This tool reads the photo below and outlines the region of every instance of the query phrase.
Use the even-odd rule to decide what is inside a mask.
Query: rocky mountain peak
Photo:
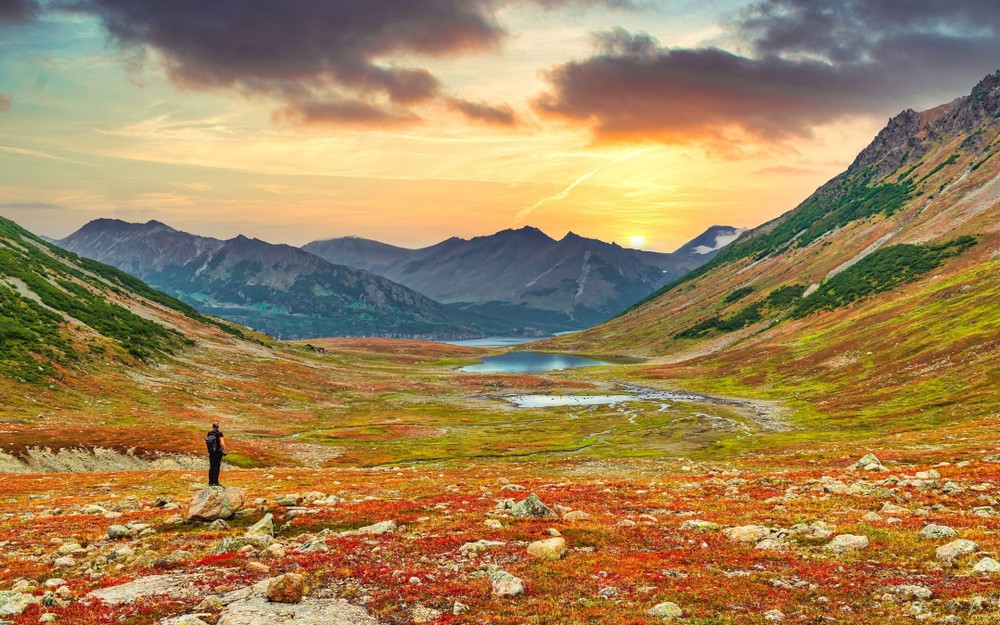
[[[961,97],[948,104],[920,113],[911,109],[907,109],[893,117],[868,146],[861,152],[847,171],[847,175],[870,175],[874,179],[878,179],[908,164],[916,163],[942,138],[959,134],[972,135],[985,125],[996,125],[1000,120],[1000,70],[987,76],[974,87],[968,96]],[[968,146],[974,149],[979,146],[973,140]]]

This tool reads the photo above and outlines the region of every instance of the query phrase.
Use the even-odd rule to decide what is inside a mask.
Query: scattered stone
[[[729,528],[723,531],[726,538],[733,542],[744,543],[752,542],[756,543],[770,536],[770,530],[764,526],[756,525],[748,525]]]
[[[990,557],[986,557],[982,559],[973,567],[972,572],[975,574],[991,575],[996,573],[1000,573],[1000,562]]]
[[[488,576],[491,583],[493,595],[500,597],[511,597],[520,595],[525,592],[525,582],[521,579],[499,568],[493,567],[489,569]]]
[[[273,543],[274,539],[267,535],[261,535],[249,534],[242,537],[228,537],[223,539],[216,547],[215,552],[217,554],[237,552],[248,548],[252,551],[259,551],[265,549]]]
[[[252,561],[247,563],[246,567],[248,571],[261,574],[266,574],[270,571],[270,567],[260,562]]]
[[[217,625],[379,625],[379,622],[360,607],[352,605],[343,599],[322,599],[307,597],[298,603],[288,604],[268,602],[266,597],[258,596],[251,597],[230,603],[220,615]]]
[[[679,619],[683,617],[683,610],[677,604],[670,602],[664,602],[654,606],[654,607],[647,611],[646,615],[665,620]]]
[[[66,556],[55,559],[53,562],[53,567],[58,569],[59,568],[70,568],[76,566],[76,561],[73,557],[69,556]]]
[[[487,519],[484,523],[485,526],[494,529],[502,529],[503,527],[502,522],[496,519]]]
[[[302,600],[304,593],[304,577],[299,574],[290,573],[271,579],[268,585],[266,595],[269,601],[279,603],[298,603]]]
[[[200,612],[202,611],[215,612],[221,610],[224,606],[221,598],[216,595],[209,595],[202,600],[195,609]]]
[[[192,574],[167,574],[142,577],[126,583],[95,590],[85,596],[89,599],[98,599],[110,604],[130,602],[158,595],[166,595],[179,598],[194,597],[200,596],[200,592],[195,583],[202,578],[198,575]]]
[[[0,616],[15,616],[20,614],[31,605],[38,602],[38,599],[32,595],[15,591],[0,591]]]
[[[921,531],[919,535],[921,539],[935,540],[957,538],[957,532],[951,527],[933,524],[927,524]]]
[[[974,553],[978,550],[978,546],[975,542],[965,539],[959,539],[937,548],[936,553],[936,558],[942,562],[951,563],[961,556]]]
[[[532,542],[527,549],[528,554],[536,558],[546,560],[557,560],[563,557],[567,551],[566,540],[560,537]]]
[[[866,536],[846,534],[842,534],[835,537],[826,545],[825,549],[838,553],[842,553],[859,550],[867,548],[869,544],[869,540]]]
[[[915,472],[915,478],[921,480],[929,480],[938,479],[942,476],[937,470],[931,469],[927,471]]]
[[[216,531],[222,531],[230,529],[230,525],[226,521],[222,519],[217,519],[210,524],[209,529]]]
[[[802,523],[794,525],[789,531],[790,535],[802,540],[809,541],[822,541],[830,538],[836,530],[836,526],[820,520],[809,524]]]
[[[469,608],[468,606],[464,604],[459,602],[455,602],[453,606],[452,613],[453,615],[458,616],[464,614],[468,612]]]
[[[571,522],[581,521],[590,519],[591,515],[584,511],[580,510],[573,510],[568,512],[563,515],[563,520]]]
[[[467,555],[470,553],[477,553],[496,547],[501,547],[505,545],[505,543],[500,541],[478,540],[479,541],[464,543],[459,549],[460,553]]]
[[[930,588],[922,585],[910,584],[902,584],[900,585],[890,586],[888,589],[895,597],[897,601],[904,602],[920,600],[929,600],[933,597],[933,593]]]
[[[785,615],[781,611],[776,609],[766,611],[764,615],[764,619],[769,622],[783,622],[785,619]]]
[[[865,471],[878,472],[884,472],[888,470],[879,460],[875,455],[868,453],[851,466],[852,468]]]
[[[688,531],[694,531],[706,533],[719,531],[720,527],[717,523],[701,520],[691,519],[683,522],[680,526],[680,530]]]
[[[861,520],[867,523],[879,522],[883,521],[883,517],[879,514],[873,511],[867,513],[861,517]]]
[[[755,544],[755,549],[766,551],[781,551],[785,549],[788,543],[783,540],[775,538],[766,538]]]
[[[232,518],[240,508],[244,507],[246,500],[246,491],[242,488],[214,486],[210,486],[199,491],[192,499],[188,509],[187,521],[207,522],[219,519],[227,520]]]
[[[543,503],[535,494],[531,494],[524,500],[515,504],[508,512],[513,516],[519,518],[558,518],[557,514]]]
[[[274,535],[274,527],[273,516],[271,513],[267,513],[262,519],[246,530],[246,535],[267,535],[273,537]]]
[[[398,527],[395,521],[389,520],[380,522],[367,526],[359,528],[349,533],[363,535],[379,535],[394,532]]]
[[[133,534],[132,530],[126,526],[122,525],[112,525],[107,530],[107,535],[110,540],[116,540],[126,538],[131,538]]]

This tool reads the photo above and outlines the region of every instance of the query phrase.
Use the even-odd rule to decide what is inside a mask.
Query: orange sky
[[[0,17],[0,214],[42,234],[61,238],[94,218],[156,219],[190,232],[226,238],[241,234],[298,245],[320,238],[357,235],[415,248],[455,235],[467,237],[528,224],[561,238],[567,231],[647,249],[672,250],[713,224],[755,226],[793,207],[818,186],[846,167],[893,113],[907,106],[926,107],[961,93],[989,70],[989,61],[970,63],[952,81],[895,92],[829,61],[816,66],[800,48],[788,47],[779,63],[766,56],[769,34],[751,31],[767,14],[734,30],[731,22],[747,10],[743,2],[663,2],[625,9],[600,2],[554,2],[556,9],[531,2],[475,0],[420,26],[387,0],[346,16],[359,22],[331,52],[280,38],[259,57],[232,58],[228,48],[199,45],[200,30],[164,26],[164,15],[96,0],[77,13],[57,12],[20,0],[28,13]],[[347,19],[321,3],[293,2],[274,30],[301,28],[300,22]],[[267,15],[249,22],[237,15],[223,37],[268,26]],[[377,28],[378,46],[365,47],[349,36],[360,28]],[[143,26],[122,33],[119,22]],[[846,85],[824,93],[829,82]]]

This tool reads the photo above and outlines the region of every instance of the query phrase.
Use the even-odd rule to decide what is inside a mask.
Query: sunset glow
[[[861,83],[849,74],[855,66],[801,64],[802,49],[776,49],[758,23],[784,4],[776,0],[751,9],[743,3],[514,2],[406,3],[403,11],[387,0],[347,5],[297,1],[270,15],[247,13],[243,5],[85,1],[66,11],[30,0],[18,0],[0,16],[0,213],[42,234],[61,238],[93,218],[156,219],[195,233],[228,238],[240,233],[298,245],[317,238],[357,235],[413,247],[525,225],[537,226],[556,238],[570,232],[656,250],[672,250],[713,224],[754,226],[783,213],[844,167],[893,113],[905,107],[928,107],[948,100],[992,68],[993,58],[968,60],[959,68],[918,62],[920,79],[891,85]],[[329,24],[325,39],[298,42],[303,24]],[[227,24],[223,39],[204,43],[201,30],[222,19]],[[684,52],[701,58],[698,78],[689,80]],[[370,41],[356,38],[354,28],[373,28]],[[755,90],[739,93],[743,70]],[[922,34],[929,24],[916,20],[905,26]],[[274,42],[252,38],[270,29]]]

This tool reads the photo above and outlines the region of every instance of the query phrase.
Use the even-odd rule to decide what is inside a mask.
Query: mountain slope
[[[970,95],[923,113],[908,110],[894,117],[845,172],[824,185],[792,211],[747,233],[709,262],[607,324],[544,344],[550,349],[625,354],[656,358],[647,374],[675,379],[691,387],[713,388],[787,399],[790,394],[810,400],[803,413],[871,420],[868,425],[875,428],[879,419],[955,415],[959,407],[970,412],[995,410],[1000,344],[1000,260],[1000,71],[984,79]]]
[[[355,237],[312,242],[302,248],[330,261],[362,268],[406,285],[439,301],[519,325],[526,323],[551,331],[578,329],[606,320],[669,281],[709,260],[721,246],[717,242],[738,233],[736,229],[718,226],[703,235],[699,244],[690,243],[676,253],[670,254],[633,250],[570,233],[560,240],[552,239],[536,228],[526,227],[471,239],[452,238],[427,248],[409,250]]]
[[[181,232],[155,221],[139,225],[105,218],[91,222],[57,244],[68,250],[114,265],[187,302],[206,313],[226,318],[282,338],[302,338],[344,335],[413,336],[458,336],[481,334],[482,328],[468,315],[463,316],[410,289],[362,270],[329,263],[296,247],[275,245],[241,236],[225,241]]]

